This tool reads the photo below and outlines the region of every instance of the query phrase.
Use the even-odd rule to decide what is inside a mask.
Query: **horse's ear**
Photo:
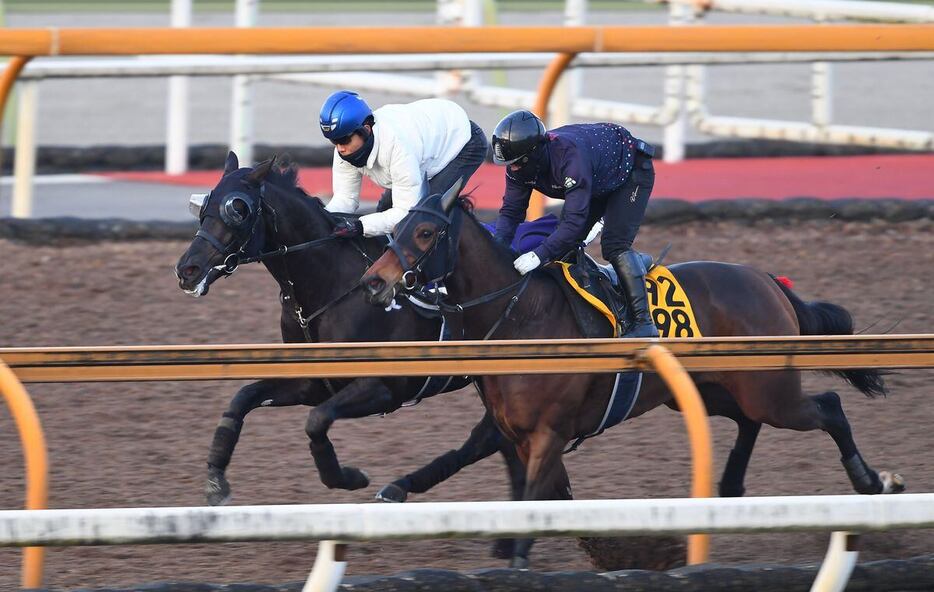
[[[264,180],[271,170],[276,160],[276,156],[275,156],[257,165],[247,177],[247,181],[258,186]]]
[[[444,212],[450,212],[459,195],[464,183],[464,179],[461,177],[455,182],[453,186],[444,193],[441,199],[441,204]]]
[[[233,151],[229,151],[225,161],[224,174],[228,174],[239,169],[239,164],[237,155]]]
[[[424,202],[430,195],[429,178],[428,180],[427,172],[423,176],[422,182],[420,190],[419,202]]]

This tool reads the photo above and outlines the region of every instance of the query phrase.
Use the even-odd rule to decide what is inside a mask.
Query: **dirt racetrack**
[[[246,268],[216,284],[206,298],[195,300],[178,290],[171,267],[187,245],[180,242],[85,243],[43,247],[0,241],[0,346],[241,343],[278,341],[277,287],[262,267]],[[29,385],[48,438],[51,469],[50,508],[201,505],[207,447],[222,410],[241,383],[227,382]],[[636,247],[654,252],[672,241],[668,263],[700,258],[746,263],[792,278],[804,299],[827,299],[851,309],[859,329],[878,321],[873,333],[900,319],[896,333],[934,332],[934,220],[901,223],[798,222],[704,222],[643,228]],[[319,482],[305,443],[305,409],[261,409],[249,416],[228,474],[237,504],[328,503],[370,502],[378,487],[461,442],[483,411],[473,391],[433,399],[387,417],[339,422],[331,432],[340,458],[369,472],[373,485],[359,492],[328,491]],[[256,544],[91,547],[52,549],[47,555],[46,586],[60,588],[130,584],[168,580],[277,583],[304,579],[314,559],[315,544]],[[689,493],[689,458],[681,416],[663,407],[607,433],[565,458],[577,498],[679,497]],[[890,398],[870,401],[830,375],[807,374],[808,390],[839,390],[864,457],[874,468],[901,471],[911,492],[934,492],[934,465],[928,456],[934,440],[934,371],[904,371],[889,378]],[[851,492],[832,440],[824,433],[793,433],[766,428],[760,436],[746,483],[748,495],[839,494]],[[349,574],[392,573],[416,567],[468,569],[503,565],[489,557],[487,541],[420,541],[351,545]],[[826,534],[765,534],[713,537],[712,561],[725,562],[819,562],[826,548]],[[501,461],[491,458],[463,472],[417,501],[506,499],[507,487]],[[12,419],[0,413],[0,508],[21,508],[24,488],[22,458]],[[934,531],[906,531],[865,535],[861,560],[908,557],[934,551]],[[533,567],[542,570],[589,569],[588,558],[573,539],[541,540],[533,550]],[[19,583],[20,551],[0,549],[0,589],[14,589]],[[730,421],[713,420],[717,471],[722,467],[735,435]]]

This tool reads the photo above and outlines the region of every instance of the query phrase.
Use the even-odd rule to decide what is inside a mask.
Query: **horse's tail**
[[[776,283],[791,303],[797,316],[801,335],[853,335],[853,320],[848,310],[841,306],[832,303],[820,301],[806,302],[799,298],[786,283],[773,277]],[[876,369],[851,369],[849,370],[834,370],[830,372],[841,377],[868,397],[883,396],[887,394],[882,372]]]

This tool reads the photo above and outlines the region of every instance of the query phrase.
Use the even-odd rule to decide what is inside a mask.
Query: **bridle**
[[[225,195],[219,206],[219,216],[224,224],[234,232],[232,238],[225,244],[200,227],[194,238],[202,238],[223,256],[223,262],[211,268],[224,277],[230,276],[242,265],[259,262],[313,248],[340,238],[332,235],[293,245],[284,245],[268,251],[261,251],[251,255],[248,248],[254,242],[258,243],[257,250],[262,246],[262,240],[257,240],[257,229],[262,228],[263,212],[268,211],[276,227],[276,212],[265,201],[266,182],[259,184],[259,198],[242,191],[233,191]],[[361,287],[358,282],[307,316],[295,295],[294,285],[285,266],[286,281],[281,286],[283,300],[290,300],[297,320],[307,341],[313,341],[309,323]],[[210,194],[193,194],[190,200],[190,210],[197,215],[202,225],[206,216],[205,208],[210,198]],[[356,241],[350,242],[370,266],[374,262]],[[247,216],[242,215],[233,205],[236,200],[242,201],[247,210]],[[250,216],[254,221],[249,225]]]
[[[421,213],[441,219],[442,225],[432,246],[420,254],[413,263],[409,264],[407,256],[397,241],[391,239],[387,248],[392,250],[396,255],[403,269],[402,283],[405,290],[414,291],[424,288],[426,284],[443,281],[451,272],[454,264],[443,266],[451,269],[443,269],[441,275],[421,282],[418,278],[425,275],[424,267],[442,241],[446,243],[448,252],[446,261],[452,261],[455,255],[456,241],[450,239],[449,230],[454,222],[453,216],[422,205],[416,205],[409,210],[409,214],[414,213]],[[396,234],[404,237],[408,227],[415,218],[411,218]]]
[[[395,232],[397,236],[408,237],[407,230],[417,220],[411,213],[422,213],[440,219],[442,224],[432,245],[416,257],[413,263],[409,264],[404,250],[398,241],[391,241],[388,247],[395,253],[403,269],[402,283],[404,291],[417,292],[421,297],[427,293],[426,284],[441,282],[453,273],[456,260],[456,249],[462,221],[458,206],[453,206],[450,216],[428,205],[439,202],[434,195],[433,200],[425,200],[424,205],[419,204],[409,210],[408,219],[403,227]],[[442,312],[452,312],[461,313],[465,310],[491,302],[509,293],[515,293],[497,320],[482,339],[489,339],[511,312],[531,280],[531,274],[527,274],[519,280],[507,286],[466,302],[451,304],[444,300],[440,290],[433,290],[434,302]],[[447,255],[439,269],[431,272],[433,276],[422,282],[419,278],[426,277],[424,267],[437,263],[431,259],[442,242],[446,242]]]
[[[315,247],[337,239],[332,235],[290,246],[283,245],[275,249],[251,255],[247,254],[247,248],[256,237],[258,228],[263,219],[263,211],[270,210],[274,218],[275,212],[264,201],[266,185],[265,181],[259,185],[259,200],[242,191],[233,191],[225,196],[219,207],[220,217],[223,223],[234,232],[231,239],[226,245],[200,227],[194,237],[204,239],[223,256],[223,262],[211,268],[227,276],[233,274],[241,265],[260,262],[273,257],[282,256]],[[190,201],[190,209],[194,212],[197,206],[199,221],[202,225],[206,215],[204,209],[210,199],[210,194],[192,194]],[[248,208],[248,213],[244,218],[233,205],[238,199]],[[243,232],[250,217],[254,215],[255,206],[255,216],[253,222],[249,227],[249,232]],[[358,248],[369,263],[371,259]],[[258,201],[257,206],[253,205],[252,201]]]

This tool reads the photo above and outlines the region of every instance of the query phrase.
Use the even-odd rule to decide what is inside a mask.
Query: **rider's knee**
[[[602,249],[602,257],[607,261],[613,261],[615,260],[626,251],[632,250],[632,240],[627,241],[619,241],[608,244],[605,243],[601,245]]]

